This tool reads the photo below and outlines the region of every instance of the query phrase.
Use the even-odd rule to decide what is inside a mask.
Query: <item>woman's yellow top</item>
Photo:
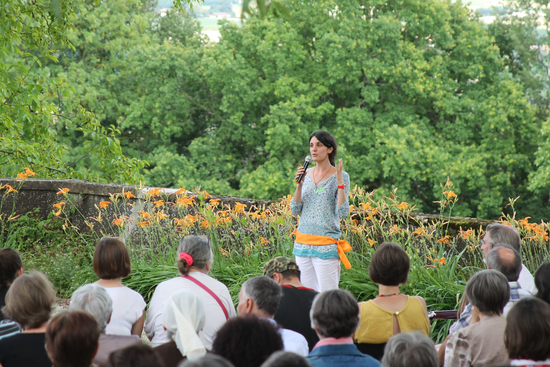
[[[355,334],[355,342],[360,343],[378,344],[385,343],[393,336],[393,322],[395,314],[401,332],[419,331],[429,336],[430,325],[420,301],[415,297],[409,296],[405,305],[402,310],[395,312],[389,311],[381,307],[371,300],[369,301],[360,303],[360,324]]]

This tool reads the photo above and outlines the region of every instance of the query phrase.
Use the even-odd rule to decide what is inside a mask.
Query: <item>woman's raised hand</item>
[[[342,158],[340,158],[337,163],[336,166],[336,177],[338,185],[344,185],[343,170],[343,163]]]
[[[300,185],[302,184],[305,178],[306,174],[305,174],[306,172],[303,166],[298,168],[295,178],[295,182],[299,184]],[[298,182],[298,179],[300,175],[303,175],[301,180],[302,181]]]

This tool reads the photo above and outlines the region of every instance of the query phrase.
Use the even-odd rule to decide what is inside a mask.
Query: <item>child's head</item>
[[[104,237],[97,243],[93,261],[93,268],[96,275],[101,279],[113,279],[127,277],[131,272],[131,264],[128,252],[123,242],[119,238]]]

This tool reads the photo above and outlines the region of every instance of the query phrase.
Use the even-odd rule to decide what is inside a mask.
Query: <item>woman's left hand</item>
[[[336,166],[336,177],[338,185],[344,185],[343,170],[343,163],[342,158],[340,158],[337,163]]]

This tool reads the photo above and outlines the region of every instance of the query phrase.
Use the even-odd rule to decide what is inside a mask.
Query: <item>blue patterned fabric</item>
[[[300,215],[299,223],[297,229],[299,233],[331,237],[338,241],[341,234],[339,220],[345,218],[349,213],[349,203],[348,199],[350,182],[349,175],[343,171],[343,175],[345,186],[345,194],[346,200],[339,208],[337,207],[338,185],[335,174],[322,182],[316,188],[309,174],[306,175],[302,188],[301,204],[291,200],[291,211],[294,216]],[[324,259],[339,258],[336,244],[319,246],[302,244],[295,242],[293,252],[294,256],[313,257]]]

